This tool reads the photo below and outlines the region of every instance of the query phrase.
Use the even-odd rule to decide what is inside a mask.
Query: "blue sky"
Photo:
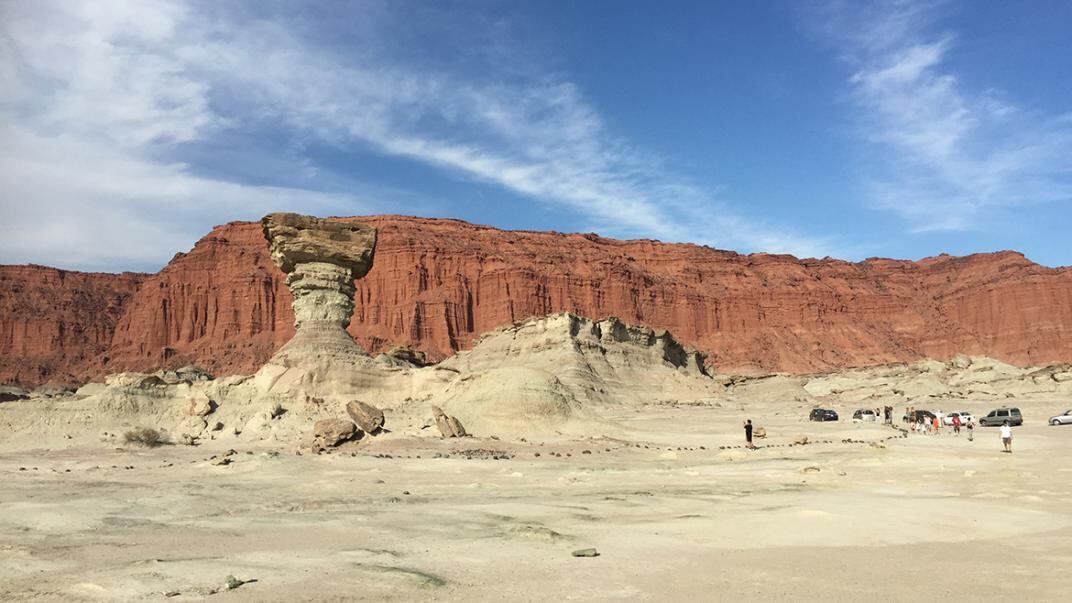
[[[5,228],[0,241],[0,263],[31,262],[85,270],[156,270],[217,224],[284,209],[319,215],[393,213],[456,218],[504,228],[597,232],[606,236],[692,242],[744,252],[766,251],[857,260],[874,256],[905,258],[1014,249],[1047,266],[1072,265],[1072,45],[1067,34],[1072,8],[1068,1],[996,2],[643,2],[615,1],[315,3],[314,9],[294,2],[194,3],[168,0],[19,2],[0,1],[0,208]]]

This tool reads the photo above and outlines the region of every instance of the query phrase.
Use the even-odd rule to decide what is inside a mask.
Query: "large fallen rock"
[[[464,437],[468,435],[458,419],[447,415],[437,406],[432,406],[431,409],[436,425],[443,437]]]
[[[363,431],[369,434],[373,434],[381,428],[384,424],[384,415],[381,409],[360,401],[351,401],[346,406],[347,413],[353,421]]]
[[[357,429],[353,422],[343,419],[327,419],[318,421],[314,424],[313,435],[313,443],[314,447],[324,448],[337,446],[353,437],[356,433]]]

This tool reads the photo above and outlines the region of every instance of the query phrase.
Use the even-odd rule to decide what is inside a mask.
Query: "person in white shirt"
[[[1011,427],[1009,421],[1005,421],[1000,429],[1000,433],[1004,448],[1004,452],[1011,453],[1012,435]]]

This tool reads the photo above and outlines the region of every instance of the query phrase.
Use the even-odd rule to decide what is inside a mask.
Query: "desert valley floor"
[[[966,436],[903,434],[892,427],[847,421],[853,408],[834,406],[843,416],[838,423],[808,423],[805,403],[753,402],[633,405],[604,413],[608,434],[584,438],[471,437],[459,439],[393,434],[346,444],[329,454],[296,454],[292,446],[221,438],[196,447],[169,445],[149,450],[63,437],[0,444],[0,599],[13,601],[182,600],[243,601],[457,600],[476,601],[772,600],[889,601],[1004,599],[1053,602],[1066,596],[1072,548],[1072,427],[1046,427],[1044,418],[1065,410],[1066,402],[1023,402],[1026,425],[1015,430],[1014,454],[1002,454],[996,428],[978,428],[973,443]],[[755,452],[742,449],[741,420],[750,417],[768,430]],[[596,547],[598,557],[572,557],[572,550]],[[994,404],[961,404],[981,414]],[[213,464],[233,449],[228,466]],[[228,575],[246,583],[227,589]],[[805,434],[808,445],[790,445]]]

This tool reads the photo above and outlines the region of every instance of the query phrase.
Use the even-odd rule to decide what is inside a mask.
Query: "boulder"
[[[105,381],[106,385],[114,387],[122,387],[147,388],[167,385],[166,381],[157,375],[134,372],[124,372],[106,376]]]
[[[191,396],[185,413],[190,416],[204,417],[213,412],[217,406],[215,402],[210,399],[204,393],[198,393]]]
[[[386,352],[387,356],[418,367],[423,367],[428,365],[426,354],[424,352],[415,350],[407,345],[399,345],[391,348]]]
[[[467,435],[466,431],[459,421],[455,418],[447,415],[437,406],[432,406],[431,409],[436,425],[443,437],[463,437]]]
[[[167,385],[176,385],[182,382],[182,381],[177,372],[170,370],[162,370],[154,374],[158,377]]]
[[[314,424],[313,435],[313,445],[319,447],[334,447],[348,440],[354,436],[357,430],[356,426],[353,422],[343,419],[327,419],[318,421]]]
[[[451,430],[455,437],[466,437],[468,434],[460,422],[457,418],[452,416],[448,416],[447,419],[450,425]]]
[[[763,427],[757,427],[754,429],[753,436],[756,438],[765,438],[767,435],[766,429]]]
[[[33,392],[33,396],[40,397],[58,397],[70,395],[77,391],[77,386],[54,382],[50,382],[37,388]]]
[[[794,444],[799,445],[804,445],[808,444],[809,438],[808,440],[808,436],[804,435],[799,437],[794,440]]]
[[[369,434],[373,434],[384,425],[384,415],[381,409],[360,401],[351,401],[346,406],[347,413],[353,421],[360,429]]]
[[[15,386],[0,386],[0,402],[6,402],[30,398],[30,393],[25,389]]]
[[[192,365],[188,365],[180,368],[175,371],[180,379],[188,383],[198,382],[199,381],[210,381],[214,379],[213,375],[204,369],[200,367]]]

